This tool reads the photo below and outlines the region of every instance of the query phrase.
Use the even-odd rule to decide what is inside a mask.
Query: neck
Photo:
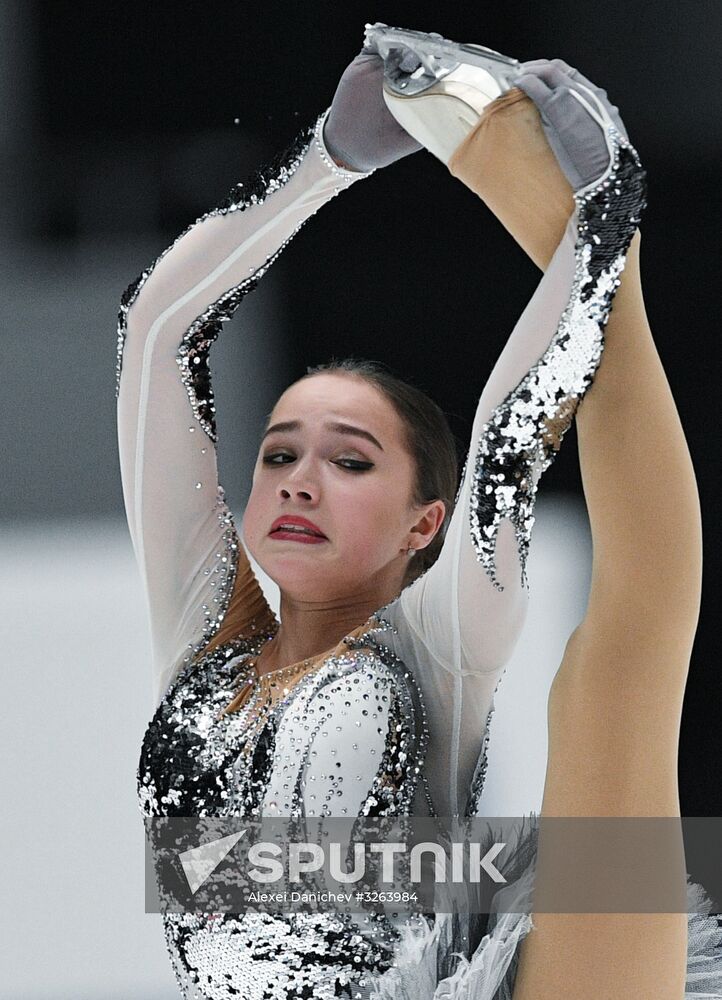
[[[263,671],[273,670],[311,658],[315,658],[334,647],[350,632],[366,622],[373,613],[391,601],[401,589],[400,584],[397,588],[390,587],[384,592],[355,596],[329,603],[319,603],[298,601],[281,592],[280,611],[281,623],[275,636],[264,648],[258,666]]]

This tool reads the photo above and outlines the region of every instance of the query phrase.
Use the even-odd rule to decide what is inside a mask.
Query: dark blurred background
[[[539,4],[436,5],[429,3],[157,3],[26,2],[2,2],[0,209],[3,243],[4,451],[11,470],[3,491],[3,523],[10,525],[123,516],[114,427],[115,315],[122,290],[188,223],[222,199],[232,185],[278,151],[330,103],[339,75],[361,46],[364,23],[378,20],[488,45],[520,59],[561,56],[611,93],[649,172],[649,203],[644,225],[644,284],[651,323],[686,431],[700,484],[706,535],[706,597],[686,699],[679,761],[683,815],[721,814],[719,720],[722,707],[716,584],[720,570],[718,514],[718,310],[719,175],[722,164],[722,92],[718,70],[722,17],[719,0],[664,4],[552,0]],[[428,390],[447,412],[460,442],[466,443],[477,396],[507,336],[538,280],[538,273],[485,208],[432,157],[425,153],[407,158],[333,200],[288,248],[260,288],[240,334],[274,341],[277,361],[272,371],[248,372],[237,344],[214,347],[221,399],[222,468],[230,495],[242,504],[257,427],[279,390],[309,364],[347,353],[377,358]],[[581,491],[572,434],[541,487],[548,494]]]
[[[339,75],[361,46],[364,23],[378,20],[489,45],[521,59],[561,56],[610,92],[649,171],[649,206],[644,223],[644,283],[651,324],[680,412],[698,474],[705,520],[706,578],[705,606],[687,696],[680,758],[684,814],[720,813],[720,662],[716,596],[720,554],[717,501],[719,460],[718,397],[719,178],[722,165],[722,89],[718,69],[722,29],[722,3],[696,0],[675,4],[549,0],[543,4],[436,5],[429,3],[104,3],[58,1],[15,5],[19,31],[6,31],[5,189],[14,195],[4,206],[6,232],[86,266],[80,247],[117,244],[113,307],[126,283],[152,259],[127,252],[141,237],[153,254],[329,104]],[[459,439],[465,442],[482,384],[539,275],[487,210],[432,157],[424,153],[403,160],[335,200],[285,253],[266,280],[282,289],[285,314],[292,319],[283,354],[291,378],[335,353],[377,357],[427,389],[448,413]],[[69,515],[119,510],[121,489],[111,460],[100,469],[87,459],[89,445],[109,459],[113,437],[113,330],[90,311],[56,386],[39,385],[37,378],[8,387],[26,413],[15,459],[23,483],[7,513]],[[570,437],[542,486],[545,491],[580,491],[576,450]],[[105,357],[105,370],[91,370],[86,348]],[[57,287],[56,308],[60,318],[71,290]],[[29,344],[25,364],[37,366],[37,342]],[[22,293],[33,295],[31,256]],[[69,432],[77,435],[69,453],[57,447]],[[19,346],[15,335],[5,329],[10,355]]]

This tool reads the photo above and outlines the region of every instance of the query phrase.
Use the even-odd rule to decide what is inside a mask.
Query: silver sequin
[[[218,483],[216,499],[216,515],[223,530],[219,549],[215,554],[218,564],[213,570],[207,569],[206,574],[213,577],[209,587],[214,591],[210,605],[204,604],[201,609],[203,613],[202,629],[199,640],[188,645],[188,650],[182,662],[187,665],[197,653],[204,648],[220,627],[224,619],[233,591],[237,571],[239,547],[241,543],[236,530],[232,514],[226,503],[224,488]]]
[[[236,640],[214,649],[183,669],[167,693],[146,730],[137,772],[139,803],[144,816],[195,816],[350,815],[345,801],[354,800],[353,815],[373,817],[422,814],[420,794],[428,795],[423,770],[429,734],[422,697],[409,671],[382,640],[390,625],[381,616],[360,636],[347,638],[348,653],[328,659],[291,685],[284,671],[265,680],[278,691],[272,699],[260,684],[240,711],[219,716],[219,712],[250,679],[249,663],[271,635]],[[383,914],[249,914],[165,914],[163,918],[171,960],[184,996],[230,998],[240,988],[242,997],[337,996],[334,990],[351,983],[353,996],[365,997],[364,980],[389,968],[397,931]],[[362,764],[357,748],[379,743],[380,753]]]
[[[575,196],[578,230],[575,251],[575,276],[567,305],[549,347],[512,392],[497,407],[483,428],[477,448],[470,506],[470,533],[478,557],[496,589],[504,590],[496,576],[495,553],[498,530],[503,519],[508,518],[514,526],[519,553],[523,586],[528,586],[526,570],[529,543],[534,520],[533,511],[539,478],[552,462],[600,363],[604,341],[603,333],[626,260],[625,256],[645,204],[645,176],[634,148],[610,126],[610,139],[615,152],[610,176],[596,187]]]

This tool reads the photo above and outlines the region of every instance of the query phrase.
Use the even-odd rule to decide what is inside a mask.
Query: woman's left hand
[[[365,172],[385,166],[422,148],[399,124],[386,107],[382,93],[384,61],[378,54],[364,48],[347,67],[340,79],[324,128],[324,140],[329,151],[337,163],[353,170]]]
[[[599,179],[609,166],[610,150],[604,132],[607,124],[612,124],[623,137],[627,138],[627,133],[616,106],[611,103],[606,92],[560,59],[549,60],[539,59],[522,64],[520,75],[513,84],[526,93],[536,105],[540,113],[542,126],[561,168],[575,191]]]

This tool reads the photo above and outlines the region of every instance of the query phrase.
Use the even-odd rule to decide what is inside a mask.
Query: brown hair
[[[341,360],[333,359],[325,363],[308,367],[306,373],[299,381],[321,374],[343,374],[364,379],[380,391],[390,401],[405,427],[407,447],[415,463],[416,473],[413,503],[424,504],[439,499],[444,502],[446,510],[444,521],[431,542],[409,559],[409,568],[402,582],[406,586],[428,569],[438,557],[452,512],[458,484],[458,459],[457,444],[444,412],[427,394],[414,385],[397,377],[379,362],[350,357]]]

